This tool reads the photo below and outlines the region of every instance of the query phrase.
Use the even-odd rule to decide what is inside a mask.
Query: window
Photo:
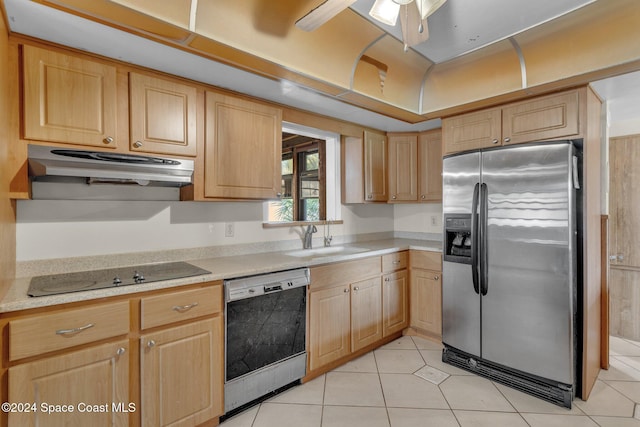
[[[334,133],[290,123],[283,123],[282,160],[281,164],[282,180],[281,199],[277,201],[265,202],[264,207],[264,217],[267,222],[275,225],[308,221],[322,221],[328,219],[336,221],[341,219],[340,210],[339,135]]]
[[[306,221],[317,221],[325,218],[324,161],[325,141],[300,135],[283,133],[283,150],[281,166],[282,178],[282,197],[280,201],[271,202],[269,208],[269,221],[276,222]]]

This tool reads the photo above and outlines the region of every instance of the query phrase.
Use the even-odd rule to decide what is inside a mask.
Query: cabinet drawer
[[[338,286],[361,280],[377,275],[381,274],[381,256],[377,256],[367,258],[330,264],[311,268],[311,279],[310,290],[313,291],[320,289]]]
[[[177,292],[149,297],[141,298],[141,328],[146,329],[179,321],[192,319],[202,316],[213,314],[222,311],[222,285],[216,285],[211,287]]]
[[[55,313],[38,315],[9,322],[9,360],[15,360],[41,354],[111,337],[128,334],[129,328],[129,301],[121,302],[68,310]]]
[[[422,251],[412,250],[411,255],[410,263],[412,268],[427,269],[427,270],[442,271],[442,258],[441,253],[437,252],[426,251]]]
[[[403,251],[382,256],[382,272],[388,272],[407,268],[408,260],[408,251]]]

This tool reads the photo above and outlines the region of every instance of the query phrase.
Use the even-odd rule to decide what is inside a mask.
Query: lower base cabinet
[[[442,336],[442,305],[441,274],[435,271],[416,269],[411,269],[411,326],[438,338]]]
[[[309,298],[310,324],[309,329],[310,335],[309,364],[312,371],[348,355],[350,351],[350,290],[349,285],[312,291]]]
[[[115,342],[96,346],[11,367],[8,374],[9,379],[8,402],[17,406],[8,410],[8,426],[128,426],[129,413],[138,410],[135,406],[130,406],[129,385],[129,347],[127,339]]]
[[[141,364],[142,426],[191,426],[200,424],[222,413],[223,396],[221,370],[224,355],[220,344],[223,340],[223,324],[221,316],[143,335],[141,339]]]
[[[382,304],[381,281],[380,277],[375,277],[370,279],[354,283],[350,285],[351,295],[351,336],[352,342],[351,348],[353,352],[357,351],[382,339]]]
[[[409,325],[409,277],[406,269],[391,273],[385,274],[382,281],[383,291],[383,336],[385,337],[403,330]]]

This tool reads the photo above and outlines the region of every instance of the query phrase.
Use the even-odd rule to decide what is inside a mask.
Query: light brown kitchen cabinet
[[[388,133],[388,140],[389,146],[388,179],[390,196],[388,201],[392,203],[403,202],[438,202],[442,200],[442,129],[436,129],[419,133]]]
[[[141,348],[141,380],[142,426],[198,425],[222,414],[223,392],[222,368],[224,355],[222,350],[223,336],[223,322],[220,316],[145,334],[140,338]]]
[[[388,144],[389,148],[388,159],[389,202],[413,201],[417,201],[418,197],[418,135],[414,133],[390,133],[388,136]]]
[[[383,293],[383,336],[388,336],[394,333],[401,331],[409,326],[409,276],[406,269],[383,275],[382,287]]]
[[[442,119],[444,154],[449,154],[488,147],[529,142],[551,140],[578,136],[581,132],[579,118],[580,90],[573,90],[565,92],[549,95],[518,102],[498,107]]]
[[[8,379],[0,390],[3,401],[36,403],[38,412],[8,413],[8,425],[138,425],[161,426],[199,425],[216,422],[223,412],[224,332],[222,283],[214,282],[186,288],[118,296],[99,303],[91,302],[53,307],[46,311],[9,313],[0,320],[0,327],[8,331],[2,373]],[[75,411],[46,415],[40,410],[43,403],[57,405],[73,405]],[[94,411],[85,414],[78,409],[84,404],[91,404]],[[0,424],[7,425],[7,414],[0,413]]]
[[[442,202],[442,129],[435,129],[419,133],[418,138],[418,201],[423,202]]]
[[[206,91],[206,118],[204,168],[204,198],[275,199],[279,197],[281,189],[282,111],[275,107],[228,95]]]
[[[196,156],[196,132],[197,88],[177,81],[158,78],[138,73],[132,72],[129,75],[130,125],[130,150],[142,152],[172,155]]]
[[[9,411],[8,425],[15,426],[67,426],[111,425],[124,426],[128,425],[129,413],[138,409],[132,402],[129,395],[129,344],[127,340],[118,341],[14,366],[9,369],[9,380],[8,401],[21,405],[28,404],[30,410]]]
[[[387,185],[387,139],[385,134],[371,131],[364,131],[364,191],[365,201],[370,202],[374,202],[387,201],[388,196]]]
[[[409,262],[409,255],[408,250],[382,255],[382,296],[383,306],[382,310],[383,324],[383,337],[386,337],[402,330],[409,326],[409,278],[407,273],[407,269]]]
[[[411,271],[410,278],[410,298],[411,302],[410,315],[410,325],[422,333],[432,336],[436,338],[441,338],[442,330],[442,282],[441,278],[442,272],[441,254],[436,252],[422,251],[411,251],[410,256]]]
[[[309,329],[309,360],[310,370],[317,369],[350,354],[350,332],[351,328],[350,321],[350,288],[348,284],[343,286],[334,287],[311,292],[309,299],[310,322]]]
[[[382,332],[382,303],[381,280],[379,276],[350,284],[351,298],[351,348],[352,352],[357,351],[380,340],[383,337]]]
[[[23,65],[22,69],[23,81],[23,138],[29,140],[48,141],[99,147],[117,148],[117,98],[116,67],[105,63],[69,55],[24,44],[22,48]]]

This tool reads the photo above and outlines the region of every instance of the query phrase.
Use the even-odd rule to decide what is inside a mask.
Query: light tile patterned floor
[[[607,372],[602,370],[588,402],[576,399],[570,411],[440,362],[441,345],[418,337],[405,336],[342,366],[314,380],[291,389],[222,423],[220,427],[417,427],[421,426],[454,427],[640,427],[640,344],[611,336],[611,367]]]

